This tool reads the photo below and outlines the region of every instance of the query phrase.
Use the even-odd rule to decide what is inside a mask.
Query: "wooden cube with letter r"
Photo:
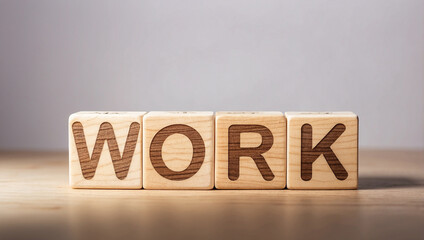
[[[287,187],[290,189],[356,189],[358,181],[358,116],[351,112],[287,112],[287,148],[288,152],[287,163]]]
[[[142,189],[142,119],[145,112],[79,112],[72,114],[69,118],[69,179],[71,187],[76,188],[101,188],[124,189]]]
[[[150,112],[144,117],[143,156],[143,185],[145,189],[212,189],[214,185],[214,116],[213,112],[170,112]]]
[[[216,112],[215,149],[215,186],[219,189],[284,189],[286,182],[286,120],[283,112]]]

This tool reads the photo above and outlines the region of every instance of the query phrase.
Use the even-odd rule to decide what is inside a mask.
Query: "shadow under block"
[[[213,112],[150,112],[144,116],[143,157],[143,185],[145,189],[212,189],[214,185],[214,116]]]
[[[305,112],[287,112],[287,147],[288,151],[287,164],[287,187],[290,189],[357,189],[358,177],[358,118],[354,113],[348,112],[311,113]]]
[[[142,119],[145,112],[78,112],[73,114],[69,118],[69,180],[72,188],[99,188],[122,189],[142,189]]]
[[[215,187],[219,189],[283,189],[286,184],[286,120],[284,114],[280,112],[216,112],[215,149]]]

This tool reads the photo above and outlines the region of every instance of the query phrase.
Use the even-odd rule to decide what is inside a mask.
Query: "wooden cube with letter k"
[[[287,122],[287,185],[288,189],[356,189],[358,182],[358,118],[354,113],[348,112],[286,112]]]
[[[125,189],[142,189],[142,120],[145,112],[79,112],[72,114],[69,118],[69,165],[70,185],[74,188],[102,188]]]

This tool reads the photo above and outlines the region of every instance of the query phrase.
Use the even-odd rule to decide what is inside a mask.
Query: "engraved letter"
[[[331,146],[341,135],[346,129],[345,125],[339,123],[333,127],[329,133],[312,149],[312,126],[309,124],[303,124],[301,131],[301,176],[302,180],[307,181],[312,180],[312,164],[317,158],[323,154],[326,160],[338,180],[344,180],[348,177],[348,173],[338,159],[334,152],[332,151]]]
[[[83,177],[88,180],[93,178],[95,174],[100,157],[105,141],[107,141],[116,176],[121,180],[125,179],[128,173],[132,158],[135,150],[140,129],[140,124],[136,122],[131,123],[124,149],[123,155],[121,156],[112,125],[108,122],[103,122],[100,127],[98,133],[95,143],[91,158],[90,159],[83,128],[82,122],[73,122],[72,127],[73,133],[80,163]]]
[[[228,176],[230,180],[234,181],[239,178],[240,164],[240,157],[251,157],[254,161],[258,168],[264,180],[269,181],[273,180],[275,176],[274,175],[264,158],[262,154],[268,151],[272,147],[273,143],[273,136],[270,130],[264,126],[260,125],[231,125],[228,130]],[[262,142],[260,146],[251,148],[241,148],[240,143],[240,135],[244,132],[251,132],[260,134],[262,138]]]
[[[205,145],[203,140],[200,134],[193,128],[187,125],[179,124],[175,124],[166,127],[162,129],[157,133],[152,140],[150,147],[150,156],[151,162],[156,171],[162,176],[167,179],[179,181],[188,179],[197,173],[203,163],[205,156]],[[181,171],[174,171],[168,168],[165,164],[162,157],[162,149],[164,142],[166,138],[172,135],[177,133],[182,134],[189,138],[192,144],[193,148],[193,156],[190,164],[185,170]]]

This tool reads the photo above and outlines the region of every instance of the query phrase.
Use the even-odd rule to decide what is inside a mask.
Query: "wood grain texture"
[[[288,152],[287,163],[287,185],[289,189],[357,189],[358,156],[357,154],[358,148],[358,119],[355,114],[348,112],[322,113],[292,112],[286,113],[288,130],[287,131],[287,148]]]
[[[393,240],[414,239],[421,240],[424,235],[424,151],[361,150],[360,155],[359,190],[319,190],[212,190],[208,191],[190,190],[126,190],[70,189],[68,182],[67,152],[0,152],[0,239],[59,239],[93,239],[228,239],[310,239],[312,235],[314,239],[355,239],[389,239]]]
[[[150,157],[151,163],[155,170],[163,177],[170,180],[179,181],[189,179],[199,171],[204,161],[205,157],[205,144],[200,134],[193,128],[187,125],[181,124],[174,124],[163,128],[154,136],[151,142],[149,155]],[[163,159],[162,155],[162,151],[165,140],[173,134],[181,134],[188,138],[191,142],[193,150],[192,158],[187,168],[182,171],[174,171],[167,167]]]
[[[187,190],[183,191],[169,190],[123,190],[71,189],[68,184],[67,152],[0,152],[0,239],[59,239],[102,239],[237,239],[310,239],[312,235],[314,239],[357,239],[421,239],[424,234],[424,151],[362,150],[360,154],[359,190],[323,190],[317,191],[301,190],[213,190],[209,191]]]
[[[332,171],[337,179],[343,181],[348,177],[348,173],[340,162],[333,150],[331,148],[334,142],[343,134],[347,127],[343,124],[336,124],[320,141],[317,145],[313,147],[313,133],[312,126],[307,123],[302,125],[301,130],[301,177],[303,181],[308,181],[312,179],[312,166],[315,161],[319,156],[323,155],[329,166]]]
[[[216,114],[215,147],[215,186],[219,189],[284,189],[286,182],[286,121],[283,113],[279,112],[219,112]]]
[[[103,122],[100,126],[94,147],[90,158],[90,156],[84,132],[84,128],[81,122],[77,121],[71,125],[74,139],[83,176],[85,179],[89,180],[94,177],[105,141],[107,141],[115,172],[117,178],[121,180],[125,179],[128,174],[129,168],[132,161],[138,138],[140,137],[140,123],[136,122],[131,123],[122,156],[121,156],[114,132],[113,126],[108,122]]]
[[[127,188],[140,189],[142,186],[141,166],[142,136],[141,128],[144,112],[78,112],[70,116],[69,121],[69,167],[70,185],[74,188]]]
[[[233,181],[235,181],[239,178],[240,172],[240,157],[250,157],[255,163],[264,180],[269,181],[273,180],[275,176],[263,156],[263,154],[270,150],[272,148],[274,141],[274,137],[271,131],[266,127],[262,125],[254,124],[232,124],[228,129],[228,178]],[[262,140],[260,145],[256,147],[241,147],[241,133],[255,133],[259,134]]]
[[[144,150],[143,161],[143,183],[145,189],[212,189],[214,185],[214,151],[213,147],[214,131],[214,116],[212,112],[149,112],[144,119],[144,131],[143,146]]]

